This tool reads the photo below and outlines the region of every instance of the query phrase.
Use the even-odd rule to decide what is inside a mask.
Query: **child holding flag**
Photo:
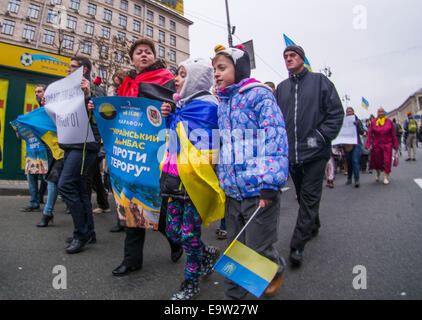
[[[167,213],[166,232],[169,238],[174,242],[182,245],[186,253],[187,259],[185,271],[185,279],[182,284],[179,291],[172,296],[171,300],[190,300],[199,293],[199,277],[209,274],[219,255],[219,249],[211,246],[205,246],[201,239],[201,224],[207,226],[212,222],[223,218],[225,197],[220,187],[212,165],[212,157],[219,145],[218,137],[212,140],[213,130],[218,132],[217,117],[217,100],[209,91],[213,83],[213,70],[210,64],[201,59],[189,59],[179,64],[178,75],[175,81],[176,92],[173,96],[176,105],[173,109],[169,103],[162,103],[161,113],[166,119],[166,125],[169,130],[165,160],[161,166],[162,173],[160,180],[161,195],[169,198]],[[212,142],[217,144],[216,149]]]
[[[255,217],[237,239],[246,246],[275,263],[279,267],[273,279],[268,281],[269,285],[265,289],[264,294],[271,295],[277,292],[281,284],[285,263],[274,246],[277,239],[277,232],[279,223],[281,188],[286,182],[288,174],[288,144],[283,115],[270,89],[265,85],[254,79],[250,79],[250,63],[248,53],[240,47],[226,49],[222,46],[216,46],[216,54],[213,60],[214,76],[220,102],[218,109],[218,125],[220,130],[221,144],[219,163],[217,173],[220,185],[226,195],[226,206],[225,217],[227,226],[228,238],[231,243],[258,207],[261,207]],[[225,284],[225,299],[241,299],[245,297],[248,291],[226,277]]]

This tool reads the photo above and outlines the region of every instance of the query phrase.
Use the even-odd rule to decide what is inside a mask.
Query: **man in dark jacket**
[[[92,243],[96,243],[96,237],[91,205],[86,188],[86,178],[88,169],[93,163],[100,149],[101,135],[92,116],[89,124],[92,130],[96,142],[86,143],[85,154],[83,159],[84,144],[59,144],[64,151],[64,163],[61,175],[58,184],[59,191],[69,210],[72,216],[74,227],[73,238],[70,238],[70,245],[66,248],[66,252],[70,254],[80,252],[87,242]],[[68,68],[69,75],[83,65],[84,66],[81,87],[85,95],[86,105],[91,97],[91,82],[90,84],[91,63],[88,58],[80,57],[73,57]],[[99,86],[96,90],[96,96],[104,96],[104,92]],[[83,173],[80,172],[83,164]]]
[[[275,96],[284,116],[288,135],[289,151],[290,174],[295,185],[299,208],[297,221],[290,245],[290,260],[292,264],[300,265],[303,259],[302,255],[305,245],[312,237],[317,235],[320,226],[319,215],[319,206],[321,197],[325,166],[330,156],[331,142],[338,134],[341,128],[344,116],[344,111],[339,97],[335,87],[329,79],[322,74],[310,72],[304,67],[305,55],[304,50],[298,46],[288,46],[284,52],[285,63],[289,73],[289,78],[279,84],[276,91]]]

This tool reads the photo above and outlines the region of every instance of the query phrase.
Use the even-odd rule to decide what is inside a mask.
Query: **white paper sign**
[[[57,129],[58,142],[61,144],[79,144],[85,142],[88,129],[88,135],[87,142],[94,142],[95,140],[91,127],[88,128],[88,119],[85,104],[85,99],[84,94],[80,86],[83,74],[83,67],[80,68],[66,77],[51,84],[47,88],[45,92],[45,109],[47,113],[56,125]]]
[[[356,145],[358,142],[357,131],[356,127],[354,123],[356,119],[355,115],[350,115],[352,116],[346,116],[343,122],[342,128],[341,129],[337,137],[337,138],[332,141],[332,145],[347,144],[352,144]]]

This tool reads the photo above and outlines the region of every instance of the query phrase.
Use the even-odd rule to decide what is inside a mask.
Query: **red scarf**
[[[170,81],[174,79],[173,75],[168,69],[163,68],[152,71],[145,72],[138,75],[135,79],[129,78],[131,77],[126,77],[123,82],[119,87],[117,92],[118,96],[135,97],[139,96],[139,82],[146,83],[151,83],[159,85],[163,85]]]

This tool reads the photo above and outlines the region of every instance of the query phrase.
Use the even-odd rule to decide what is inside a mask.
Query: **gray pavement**
[[[393,169],[390,186],[375,182],[375,175],[362,174],[360,189],[345,185],[346,178],[342,173],[337,175],[334,189],[324,188],[320,211],[322,227],[318,236],[305,247],[303,266],[299,269],[287,268],[280,292],[268,300],[330,299],[422,299],[422,256],[421,252],[422,232],[421,188],[414,182],[414,178],[422,178],[422,152],[418,149],[419,161],[406,163],[402,155],[399,167]],[[6,195],[1,187],[0,204],[0,299],[67,299],[166,300],[177,290],[183,278],[185,254],[177,264],[170,261],[170,252],[167,242],[159,232],[147,231],[144,253],[144,265],[142,270],[121,278],[112,277],[111,271],[120,264],[123,256],[124,233],[110,233],[109,229],[114,225],[116,219],[113,213],[94,215],[98,241],[79,254],[69,255],[65,253],[65,238],[72,235],[72,221],[70,215],[66,214],[64,203],[59,199],[55,209],[55,223],[47,228],[35,228],[41,217],[41,213],[21,213],[18,209],[27,205],[30,197],[19,195]],[[294,188],[290,180],[287,185],[290,189],[283,194],[277,247],[287,261],[289,251],[289,241],[295,224],[298,206],[295,200]],[[215,273],[201,281],[200,299],[209,301],[223,299],[222,275]],[[215,233],[218,223],[213,223],[209,228],[203,230],[203,241],[226,249],[227,243],[216,239]],[[57,274],[52,271],[58,265],[66,267],[67,289],[54,289],[53,283]],[[366,289],[355,289],[353,284],[356,277],[364,275],[360,269],[353,273],[355,266],[364,266],[366,273]],[[255,299],[252,295],[247,299]]]

